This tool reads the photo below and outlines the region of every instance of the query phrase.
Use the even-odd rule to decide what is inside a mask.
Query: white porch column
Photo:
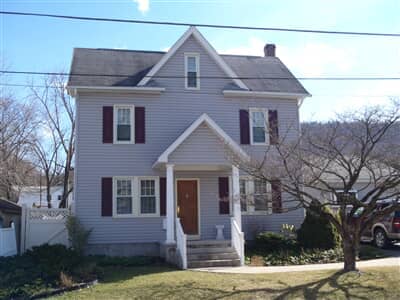
[[[240,199],[240,188],[239,175],[239,171],[238,167],[234,166],[232,166],[232,206],[233,216],[240,230],[242,230],[241,214]]]
[[[166,167],[166,220],[167,224],[166,229],[166,242],[167,244],[171,244],[175,243],[174,232],[175,217],[174,206],[174,165],[172,164],[167,164]]]

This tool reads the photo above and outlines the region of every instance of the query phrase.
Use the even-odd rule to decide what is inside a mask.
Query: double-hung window
[[[155,217],[160,215],[160,194],[159,177],[139,177],[136,176],[132,177],[114,177],[113,182],[113,217],[144,217],[148,216]]]
[[[267,125],[266,110],[264,109],[251,108],[250,111],[250,120],[251,140],[251,144],[255,145],[260,144],[266,144],[267,138]]]
[[[336,195],[338,195],[334,197],[334,200],[335,204],[339,205],[343,203],[351,204],[350,203],[351,201],[355,199],[357,199],[358,195],[357,190],[350,190],[346,193],[342,190],[336,190]]]
[[[243,179],[240,179],[239,183],[240,185],[240,195],[241,211],[247,211],[248,193],[248,185],[247,180]]]
[[[159,190],[158,181],[154,178],[139,178],[139,195],[140,215],[147,216],[157,215],[159,210],[158,204],[159,202]]]
[[[134,140],[134,130],[133,126],[134,122],[134,106],[118,106],[120,105],[114,107],[115,114],[114,117],[114,134],[116,143],[132,143]]]
[[[269,184],[268,185],[265,181],[259,180],[254,180],[254,210],[256,211],[260,211],[264,212],[268,211],[270,206],[272,205],[270,196],[271,194],[268,188]]]
[[[253,179],[246,177],[240,178],[240,189],[241,209],[244,214],[266,214],[272,212],[272,202],[271,189],[270,184],[266,182],[261,180]]]
[[[134,200],[133,193],[133,182],[132,178],[127,177],[125,178],[114,178],[114,211],[116,216],[129,216],[133,215],[133,204]]]
[[[186,89],[200,89],[199,72],[199,61],[200,59],[199,54],[195,53],[185,53],[185,85]]]

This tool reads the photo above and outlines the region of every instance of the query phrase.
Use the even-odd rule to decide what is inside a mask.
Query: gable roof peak
[[[189,37],[193,36],[206,51],[226,74],[228,77],[232,78],[232,81],[240,88],[244,90],[249,90],[249,89],[242,80],[240,80],[236,74],[231,68],[224,60],[216,51],[195,26],[190,26],[189,28],[175,43],[164,55],[150,70],[143,78],[138,84],[138,86],[143,86],[147,84],[152,78],[161,68],[176,52],[184,43]]]

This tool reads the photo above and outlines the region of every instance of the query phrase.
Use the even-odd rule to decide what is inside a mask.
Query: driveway
[[[396,244],[390,246],[386,249],[382,249],[382,251],[390,257],[400,257],[400,243],[396,243]]]
[[[277,273],[286,272],[302,272],[307,271],[330,270],[339,270],[343,269],[343,262],[339,263],[317,264],[304,265],[286,266],[266,266],[262,267],[254,266],[228,267],[212,267],[206,268],[190,269],[193,271],[201,271],[205,272],[226,273],[251,274]],[[398,266],[400,271],[400,258],[384,258],[372,260],[362,261],[357,262],[357,267],[361,269],[371,267],[389,267]]]

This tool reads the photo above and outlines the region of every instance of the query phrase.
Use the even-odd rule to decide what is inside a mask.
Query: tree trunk
[[[357,241],[351,236],[346,236],[343,240],[343,244],[344,264],[344,271],[346,272],[357,271],[356,264],[356,259],[358,250]]]
[[[51,199],[51,186],[48,184],[46,184],[46,198],[47,200],[48,208],[52,208]]]

